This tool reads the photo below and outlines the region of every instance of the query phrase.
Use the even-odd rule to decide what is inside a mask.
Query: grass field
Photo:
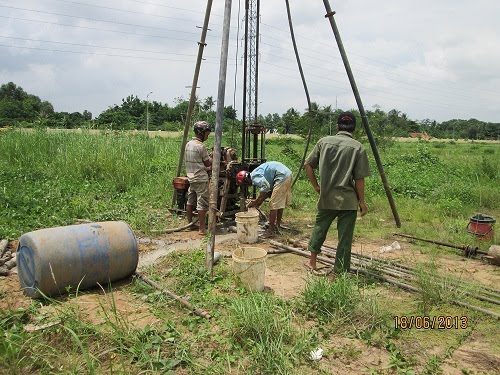
[[[118,310],[116,296],[108,292],[109,303],[99,302],[98,309],[104,318],[97,323],[87,318],[71,301],[79,292],[71,291],[70,298],[33,301],[27,307],[1,309],[0,314],[0,374],[48,373],[247,374],[438,374],[451,372],[448,361],[466,344],[483,355],[459,363],[454,370],[464,374],[495,373],[500,370],[500,332],[497,320],[453,304],[453,300],[467,300],[462,291],[452,287],[452,278],[436,267],[444,250],[437,252],[433,246],[422,244],[418,251],[428,256],[425,263],[414,264],[422,294],[410,294],[357,275],[340,276],[333,284],[328,278],[310,278],[294,298],[285,299],[271,293],[252,294],[239,287],[227,263],[222,262],[212,278],[204,272],[204,249],[172,254],[148,269],[148,276],[181,295],[189,295],[191,303],[214,313],[211,322],[185,313],[169,299],[136,280],[121,289],[120,298],[140,297],[154,318],[145,326],[134,326]],[[14,240],[26,232],[46,227],[73,224],[80,220],[125,220],[138,236],[152,236],[158,231],[179,226],[183,219],[170,213],[172,187],[181,141],[180,137],[147,137],[143,134],[115,132],[90,133],[85,131],[72,133],[37,131],[27,132],[8,130],[0,133],[0,239]],[[379,150],[402,224],[401,230],[396,228],[373,158],[369,151],[372,176],[366,180],[368,215],[357,222],[355,240],[391,242],[395,231],[454,244],[476,244],[482,247],[500,243],[498,232],[490,242],[480,242],[466,231],[469,218],[478,212],[500,218],[500,147],[496,144],[476,142],[402,142],[380,139]],[[316,194],[302,174],[294,188],[292,206],[285,211],[284,222],[299,228],[307,228],[314,218]],[[302,159],[304,140],[277,136],[266,141],[267,160],[280,160],[296,172]],[[396,327],[394,316],[467,316],[467,325],[462,329],[404,329]],[[29,332],[23,328],[29,323],[43,323],[48,316],[58,319],[60,323],[43,330]],[[325,349],[325,361],[311,362],[308,353],[320,345]],[[455,250],[445,249],[443,253],[457,258]],[[6,289],[0,289],[0,298],[6,297]],[[498,269],[491,274],[499,278]]]
[[[172,192],[172,181],[177,165],[181,138],[146,137],[142,134],[112,132],[96,134],[92,133],[55,133],[43,131],[29,132],[8,131],[1,133],[2,146],[0,150],[0,206],[4,214],[0,218],[0,237],[14,239],[24,232],[44,227],[71,224],[79,219],[102,220],[125,220],[137,231],[145,233],[175,225],[177,218],[169,214]],[[454,242],[459,241],[470,216],[480,211],[498,217],[500,196],[500,161],[498,144],[466,143],[405,143],[386,141],[381,143],[380,152],[386,174],[402,221],[407,229],[416,236],[434,227],[436,236]],[[367,181],[367,198],[371,214],[362,229],[364,236],[380,236],[380,220],[390,225],[392,216],[375,164],[371,157],[372,175]],[[278,160],[288,165],[295,174],[302,159],[304,144],[303,140],[281,137],[267,140],[266,156],[268,160]],[[294,216],[312,216],[315,206],[315,195],[302,173],[294,189],[294,202],[290,214]]]

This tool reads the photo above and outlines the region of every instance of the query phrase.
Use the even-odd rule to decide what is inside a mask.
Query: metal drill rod
[[[400,268],[402,272],[404,271],[408,271],[413,272],[414,270],[410,267],[404,265],[398,264],[396,264],[393,262],[381,259],[378,259],[371,257],[359,254],[360,253],[351,252],[351,256],[369,260],[374,261],[381,262],[394,267],[396,268]],[[334,247],[326,245],[323,245],[321,248],[322,251],[327,251],[329,250],[335,253],[337,251]],[[292,239],[292,243],[299,245],[303,245],[304,248],[308,245],[302,240],[297,240],[293,241]]]
[[[324,5],[327,13],[324,17],[329,19],[331,27],[335,37],[351,86],[361,117],[363,126],[371,147],[387,198],[397,227],[401,228],[401,223],[393,197],[383,167],[376,143],[368,123],[368,121],[360,95],[354,78],[340,34],[333,16],[336,13],[332,11],[328,0],[324,0]]]
[[[487,253],[479,250],[478,247],[473,247],[469,245],[462,246],[458,245],[451,244],[439,241],[420,238],[413,236],[405,234],[395,233],[392,234],[395,236],[397,236],[412,239],[439,245],[462,250],[466,252],[466,255],[471,254],[476,254],[476,253],[480,254],[487,255]]]
[[[367,259],[358,257],[355,255],[351,254],[351,257],[353,264],[358,265],[365,268],[372,269],[375,271],[380,271],[389,274],[393,276],[399,277],[407,279],[411,279],[413,276],[409,271],[397,269],[390,266],[381,262],[377,262],[377,260],[372,258],[373,259]],[[326,249],[322,249],[322,251],[325,255],[335,257],[336,252],[331,250]],[[373,267],[370,266],[373,264]]]
[[[210,314],[202,309],[196,308],[186,300],[167,289],[162,287],[144,275],[136,271],[135,276],[147,284],[162,292],[166,294],[175,300],[194,313],[194,314],[207,319],[211,318]]]
[[[415,268],[383,259],[379,259],[359,254],[353,252],[351,254],[354,258],[354,256],[385,264],[401,271],[413,274],[417,271]],[[481,292],[500,299],[500,290],[499,290],[485,286],[481,286],[482,290]],[[323,251],[331,249],[331,250],[335,251],[334,247],[326,245],[323,245],[321,249]],[[304,241],[297,240],[293,242],[294,244],[306,246]]]
[[[379,259],[366,256],[355,253],[351,253],[352,257],[357,257],[375,262],[386,265],[388,267],[390,267],[397,271],[406,273],[414,277],[417,270],[411,267],[389,261],[383,259]],[[492,303],[497,303],[498,305],[498,300],[500,300],[500,291],[486,286],[480,285],[481,289],[477,292],[493,298]],[[459,281],[450,280],[448,281],[458,286],[470,288],[475,286]],[[324,244],[321,248],[322,251],[328,252],[335,253],[335,248]],[[299,246],[301,245],[306,246],[306,243],[303,241],[297,240],[292,242]],[[484,300],[491,302],[489,297],[484,297],[483,301]],[[429,274],[428,271],[424,273]]]
[[[360,259],[356,256],[352,256],[353,265],[357,265],[366,269],[370,270],[370,261],[378,263],[373,268],[373,272],[380,271],[388,275],[404,279],[411,281],[414,281],[417,276],[412,272],[406,270],[404,271],[396,269],[391,266],[378,261],[377,259]],[[471,293],[471,292],[464,291],[463,293],[477,299],[491,303],[495,304],[500,305],[500,296],[496,295],[486,292],[480,292],[497,298],[492,298]],[[453,283],[458,287],[466,287],[466,285],[460,285],[460,283],[449,280],[449,282]],[[328,250],[323,250],[325,253],[334,255],[335,252]],[[437,284],[440,281],[436,281]]]
[[[379,262],[382,262],[395,267],[400,268],[401,268],[401,271],[407,270],[408,271],[414,271],[412,268],[401,264],[396,264],[393,262],[386,260],[382,259],[378,259],[368,256],[353,252],[351,252],[351,256],[355,256],[361,258],[371,260],[375,260]],[[330,250],[334,252],[336,252],[336,248],[332,246],[324,245],[321,248],[322,251],[326,250]],[[302,245],[305,247],[308,246],[306,242],[302,240],[297,240],[293,241],[292,239],[292,243]]]
[[[390,265],[383,265],[379,269],[378,267],[373,271],[380,271],[386,274],[396,277],[402,278],[411,281],[415,281],[416,276],[414,272],[408,271],[402,271],[394,268]],[[480,300],[495,304],[500,305],[500,296],[490,293],[483,291],[478,292],[489,295],[495,298],[492,298],[469,292],[465,291],[464,290],[464,294]],[[375,259],[365,259],[361,260],[356,256],[352,256],[353,264],[363,267],[366,269],[369,264],[366,262],[369,260],[377,260]],[[295,248],[289,247],[276,241],[271,241],[271,244],[297,253],[301,255],[307,254],[307,252],[298,252],[291,249],[297,249]],[[467,284],[450,280],[448,281],[454,284],[458,287],[462,287],[466,288]],[[330,250],[326,249],[322,249],[322,251],[333,254],[334,252]],[[297,245],[300,241],[296,241]],[[437,280],[436,283],[440,283]]]
[[[351,269],[351,272],[357,272],[362,273],[369,276],[380,279],[380,280],[407,290],[412,292],[421,293],[420,289],[410,285],[396,281],[397,280],[390,279],[380,275],[374,274],[368,271],[361,269]],[[484,308],[459,301],[455,300],[450,301],[457,305],[468,308],[473,310],[478,311],[491,316],[499,320],[500,320],[500,314],[490,310]]]
[[[350,272],[355,273],[359,273],[364,274],[368,276],[376,278],[380,280],[399,287],[400,288],[413,292],[421,293],[420,289],[414,286],[407,284],[376,274],[365,269],[351,267]],[[478,311],[496,318],[500,320],[500,314],[490,310],[466,303],[460,301],[452,300],[451,302],[455,304],[460,306],[469,308],[473,310]],[[294,253],[308,257],[310,253],[281,243],[273,240],[271,240],[270,243],[271,245],[283,248],[288,250]],[[334,261],[325,257],[319,256],[318,255],[317,260],[330,265],[334,265]]]

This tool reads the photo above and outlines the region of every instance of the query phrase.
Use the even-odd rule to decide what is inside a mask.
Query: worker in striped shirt
[[[209,195],[209,171],[211,170],[212,160],[209,155],[207,149],[203,143],[208,139],[211,131],[210,125],[205,121],[199,121],[194,124],[194,129],[195,137],[186,144],[185,151],[185,160],[186,172],[189,182],[189,186],[186,210],[186,214],[188,222],[192,222],[194,208],[196,208],[198,214],[199,230],[200,235],[206,235],[206,214],[208,209]]]

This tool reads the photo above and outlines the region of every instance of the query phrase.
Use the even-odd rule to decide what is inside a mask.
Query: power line
[[[124,0],[126,1],[140,4],[145,5],[151,5],[163,8],[171,9],[200,14],[202,15],[205,13],[201,11],[195,11],[195,10],[177,7],[169,6],[164,4],[158,3],[150,2],[135,0]],[[73,1],[63,0],[53,0],[56,1],[68,3],[74,3]],[[223,15],[211,14],[211,16],[223,17]],[[84,5],[91,6],[95,6],[91,4],[86,4]]]
[[[419,86],[428,90],[432,90],[434,94],[439,91],[448,95],[455,95],[455,98],[462,98],[466,100],[471,96],[469,95],[464,95],[461,90],[457,92],[457,89],[451,87],[433,83],[431,86],[426,87],[422,81],[418,80],[416,82],[408,82],[409,76],[392,71],[388,71],[374,65],[366,64],[361,64],[375,69],[375,74],[381,76],[385,73],[389,73],[391,76],[383,76],[385,79],[408,85]],[[386,63],[357,54],[351,54],[368,60],[375,61],[388,66],[405,71],[415,76],[423,77],[427,80],[429,76],[414,72],[407,69],[401,68],[392,64]],[[319,48],[311,48],[310,42],[307,47],[303,45],[299,47],[301,51],[312,51],[321,57],[312,57],[317,61],[322,61],[331,63],[331,60],[324,59],[323,54],[318,53]],[[328,51],[331,46],[302,36],[302,39],[312,41],[317,45],[326,47],[320,51]],[[495,93],[484,90],[473,90],[468,92],[471,94],[474,92],[486,95],[499,95],[499,93]],[[275,40],[281,42],[284,40],[266,34],[263,38]],[[283,49],[285,48],[264,42],[261,43],[277,49],[285,50]],[[364,72],[368,74],[374,74],[373,72],[360,69],[356,69],[357,71]],[[341,61],[339,57],[335,56],[330,56],[337,61]],[[301,55],[311,57],[313,56],[301,53]],[[359,64],[359,60],[353,60],[358,64]],[[280,29],[270,26],[274,29],[280,30]],[[378,73],[377,71],[381,71],[383,73]]]
[[[137,15],[144,15],[152,17],[167,19],[173,19],[177,21],[181,21],[183,22],[188,21],[192,21],[192,19],[184,19],[176,17],[165,16],[157,14],[141,12],[110,7],[99,5],[84,3],[79,2],[75,1],[65,0],[57,0],[57,1],[78,5],[85,6],[89,7],[102,9],[115,11],[125,13]]]
[[[113,24],[125,26],[130,26],[168,31],[181,33],[192,34],[197,36],[200,34],[194,32],[179,30],[165,28],[161,27],[146,25],[135,24],[113,21],[103,19],[99,19],[87,17],[76,16],[67,14],[36,10],[34,9],[28,9],[2,5],[0,3],[0,7],[8,8],[18,10],[29,12],[33,12],[43,14],[59,16],[76,19],[83,20]],[[167,18],[173,18],[172,16]],[[1,16],[7,18],[9,17]]]
[[[185,56],[195,58],[196,56],[192,54],[183,54],[168,52],[160,51],[144,50],[128,48],[113,47],[96,45],[90,44],[85,44],[65,42],[57,41],[50,41],[37,39],[14,37],[0,35],[0,38],[8,39],[12,39],[25,41],[45,43],[49,43],[65,45],[84,47],[88,47],[106,49],[110,49],[122,51],[137,52],[142,52],[156,54],[162,54],[178,56]],[[23,46],[12,46],[15,47],[23,48]],[[49,48],[45,50],[50,50]],[[77,51],[74,52],[77,53]]]
[[[12,19],[30,22],[34,22],[52,25],[67,27],[82,29],[97,31],[102,31],[121,34],[128,35],[165,39],[190,42],[196,44],[196,41],[194,40],[179,38],[174,38],[165,36],[157,35],[145,34],[116,30],[108,29],[77,25],[65,24],[57,22],[43,21],[39,20],[29,19],[14,17],[8,17],[0,15],[0,18]]]
[[[0,44],[0,47],[13,48],[44,51],[51,52],[67,53],[72,54],[91,55],[98,56],[115,57],[136,59],[151,60],[163,61],[186,62],[191,62],[192,60],[171,59],[139,56],[124,55],[104,53],[89,52],[81,51],[62,50],[37,47],[19,46]]]

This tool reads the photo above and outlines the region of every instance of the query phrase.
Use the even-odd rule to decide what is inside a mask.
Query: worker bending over
[[[274,236],[280,229],[284,208],[291,203],[292,173],[290,169],[280,162],[274,161],[270,161],[260,165],[250,173],[244,170],[237,173],[236,180],[237,185],[252,185],[258,188],[260,192],[258,197],[247,205],[248,208],[254,207],[258,208],[264,201],[268,197],[270,197],[269,204],[270,211],[269,218],[269,227],[262,237],[267,238]]]

